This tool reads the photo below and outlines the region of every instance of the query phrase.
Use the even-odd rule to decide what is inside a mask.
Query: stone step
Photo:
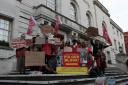
[[[128,75],[118,75],[114,76],[106,76],[108,77],[112,77],[116,79],[124,78],[128,77]]]
[[[44,81],[53,80],[57,80],[70,79],[75,79],[88,78],[88,76],[86,75],[79,75],[65,74],[43,74],[41,75],[0,75],[0,80],[27,80],[34,81],[32,80],[39,81]]]
[[[115,71],[105,71],[105,73],[123,73],[125,72]]]
[[[65,74],[43,74],[41,75],[0,75],[0,80],[27,80],[34,81],[32,80],[40,81],[55,80],[72,79],[72,78],[75,79],[80,79],[85,78],[89,78],[89,76],[87,75],[79,75]],[[106,73],[106,76],[110,77],[114,77],[118,78],[121,77],[119,78],[127,77],[128,75],[124,74],[120,75],[122,74],[115,74],[117,73],[109,74]]]
[[[128,82],[128,77],[124,77],[126,78],[121,78],[116,80],[117,85],[119,83]]]
[[[64,85],[81,85],[82,84],[94,82],[94,80],[97,78],[86,78],[82,79],[70,79],[60,80],[56,80],[52,81],[54,80],[50,81],[30,81],[16,80],[0,80],[0,84],[1,83],[0,85],[24,85],[24,84],[31,85],[61,85],[59,84]]]
[[[109,76],[107,77],[111,77],[115,79],[116,81],[116,85],[128,85],[128,81],[126,80],[127,81],[122,81],[123,79],[127,79],[128,75],[121,75],[119,76]],[[95,85],[95,79],[94,82],[83,84],[79,84],[82,85]],[[119,81],[120,81],[120,82],[119,83]]]
[[[17,76],[15,75],[9,75],[7,76],[0,76],[1,77],[9,77],[9,79],[7,80],[4,79],[0,79],[0,85],[21,85],[25,84],[30,85],[52,85],[50,84],[55,85],[53,84],[58,85],[63,84],[64,85],[64,84],[68,85],[72,84],[70,85],[94,85],[95,79],[97,78],[84,78],[78,79],[80,78],[74,79],[73,77],[70,79],[65,79],[59,80],[61,79],[55,80],[55,79],[48,81],[50,80],[44,80],[46,81],[39,79],[38,81],[38,79],[39,75],[38,77],[36,76],[22,75],[16,75],[20,77],[24,77],[28,76],[34,78],[32,77],[36,77],[32,80],[31,79],[29,80],[30,79],[25,80],[27,79],[23,80],[19,80],[17,79],[13,80],[13,77]],[[121,75],[117,76],[108,76],[110,77],[114,77],[119,84],[120,82],[118,81],[123,81],[121,80],[126,79],[128,78],[128,75]],[[57,75],[59,76],[63,76],[62,77],[66,76],[70,76],[71,78],[71,75],[62,75],[64,76],[61,75]],[[50,76],[54,78],[55,75],[51,75],[53,74],[49,75]],[[39,77],[41,78],[42,77],[43,80],[43,76],[41,76]],[[45,76],[49,76],[47,74]],[[37,78],[36,80],[34,79]]]
[[[108,67],[105,69],[111,69],[116,70],[114,69],[118,69],[122,70],[120,68],[116,66],[117,67]]]
[[[117,83],[117,85],[128,85],[128,81],[121,83]]]
[[[80,75],[64,74],[42,74],[40,75],[0,75],[0,85],[22,85],[26,84],[29,85],[61,85],[59,84],[64,85],[94,85],[95,79],[97,78],[89,78],[89,76],[87,75]],[[115,69],[117,70],[110,69],[108,70],[107,68],[105,75],[108,77],[112,77],[117,81],[115,82],[119,85],[126,85],[121,83],[123,83],[128,81],[128,74],[126,74],[119,71],[121,70]],[[117,72],[118,71],[120,72]]]
[[[124,73],[105,73],[106,76],[113,76],[120,75],[124,75]]]

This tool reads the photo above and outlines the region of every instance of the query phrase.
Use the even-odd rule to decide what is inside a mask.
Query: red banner
[[[29,46],[32,44],[32,40],[29,39],[25,40],[18,37],[19,38],[13,39],[11,40],[10,47],[15,48],[20,48],[24,47]]]
[[[76,52],[64,52],[63,57],[63,61],[64,67],[80,67],[80,53]]]
[[[10,44],[12,48],[19,48],[26,47],[26,41],[25,40],[20,38],[18,38],[11,40],[11,43]]]

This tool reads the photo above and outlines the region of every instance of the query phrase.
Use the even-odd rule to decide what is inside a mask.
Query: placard
[[[20,38],[15,38],[17,39],[12,39],[10,45],[10,47],[15,48],[19,48],[26,47],[26,41],[25,40]]]
[[[25,66],[44,66],[45,64],[45,53],[43,52],[38,52],[30,51],[26,51],[25,54]]]
[[[78,52],[64,52],[63,55],[63,61],[64,67],[80,67],[80,53]]]

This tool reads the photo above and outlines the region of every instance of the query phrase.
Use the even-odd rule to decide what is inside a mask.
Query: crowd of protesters
[[[34,44],[35,42],[36,37],[34,37],[33,40],[32,45],[26,48],[21,48],[16,50],[17,62],[19,63],[17,64],[18,70],[20,73],[24,73],[25,71],[24,63],[25,51],[41,51],[39,52],[44,51],[45,53],[45,62],[46,66],[45,67],[41,67],[42,72],[45,73],[56,73],[56,67],[59,66],[63,66],[63,52],[80,52],[80,65],[83,66],[87,66],[88,68],[88,69],[90,76],[100,76],[104,75],[105,69],[107,67],[106,62],[106,57],[104,53],[104,48],[106,48],[100,41],[95,39],[96,40],[92,40],[81,42],[79,40],[73,39],[72,42],[68,42],[68,41],[64,43],[63,41],[61,44],[57,45],[55,45],[47,43],[40,45],[36,45]],[[29,68],[32,70],[38,70],[41,68],[39,67],[35,67],[33,66]]]

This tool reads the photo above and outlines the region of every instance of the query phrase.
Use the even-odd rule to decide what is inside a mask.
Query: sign
[[[36,52],[30,51],[26,51],[25,54],[25,66],[41,66],[45,65],[45,53],[43,52]]]
[[[83,75],[88,75],[88,67],[57,67],[56,70],[57,73],[60,74],[76,74],[74,75],[78,74]]]
[[[19,48],[26,47],[26,41],[25,40],[20,38],[15,38],[17,39],[13,39],[11,42],[10,46],[13,48]]]
[[[63,61],[64,67],[80,67],[80,53],[76,52],[64,52],[63,57]]]

